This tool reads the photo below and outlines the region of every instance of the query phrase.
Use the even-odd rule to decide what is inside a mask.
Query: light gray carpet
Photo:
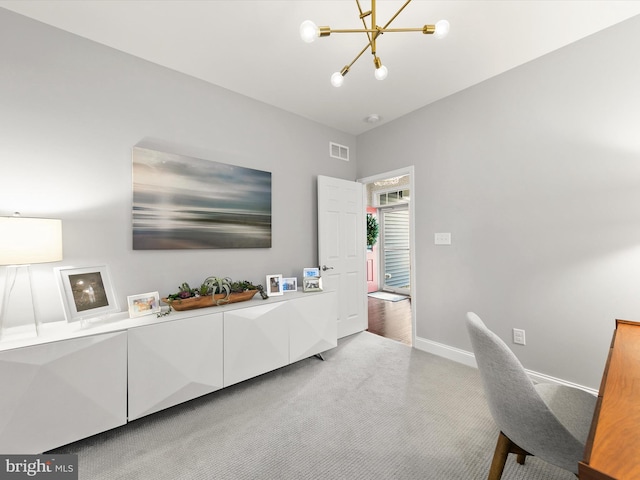
[[[377,291],[379,292],[372,292],[367,295],[371,297],[389,301],[395,302],[411,298],[409,296],[390,293],[388,292]]]
[[[469,480],[486,478],[498,431],[494,425],[484,399],[477,370],[411,348],[364,331],[340,341],[338,347],[325,353],[325,362],[312,358],[130,423],[124,426],[53,451],[78,454],[80,480],[278,479],[452,479]],[[518,466],[514,458],[509,458],[503,479],[575,480],[575,476],[529,456],[525,466]]]

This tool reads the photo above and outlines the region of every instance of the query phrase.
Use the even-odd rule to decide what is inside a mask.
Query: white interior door
[[[336,291],[338,304],[338,338],[362,331],[367,328],[365,252],[366,248],[365,221],[363,202],[364,184],[323,176],[318,176],[318,241],[319,263],[321,270],[323,289]]]

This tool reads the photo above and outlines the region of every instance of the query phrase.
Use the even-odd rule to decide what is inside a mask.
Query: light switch
[[[451,245],[451,233],[435,233],[435,244],[438,245]]]

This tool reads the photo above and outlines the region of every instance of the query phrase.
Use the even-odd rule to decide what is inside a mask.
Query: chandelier
[[[353,65],[369,48],[373,57],[375,79],[384,80],[388,74],[388,70],[377,55],[376,44],[377,38],[384,33],[391,32],[420,32],[427,35],[433,35],[437,38],[444,38],[449,31],[449,21],[441,20],[434,25],[426,25],[416,28],[387,28],[412,0],[407,0],[404,4],[382,28],[376,24],[376,0],[371,0],[371,10],[364,12],[361,7],[360,1],[356,0],[360,18],[364,28],[360,29],[332,29],[328,26],[317,26],[310,20],[304,21],[300,27],[300,34],[303,41],[310,43],[318,37],[327,37],[334,33],[366,33],[368,41],[364,47],[349,64],[343,67],[341,71],[333,73],[331,77],[332,86],[339,87],[344,83],[344,77]],[[370,20],[370,26],[366,25],[368,16]]]

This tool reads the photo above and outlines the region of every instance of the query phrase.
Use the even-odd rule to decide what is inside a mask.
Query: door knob
[[[335,267],[328,267],[325,265],[323,265],[322,268],[323,271],[330,270],[334,268]]]

